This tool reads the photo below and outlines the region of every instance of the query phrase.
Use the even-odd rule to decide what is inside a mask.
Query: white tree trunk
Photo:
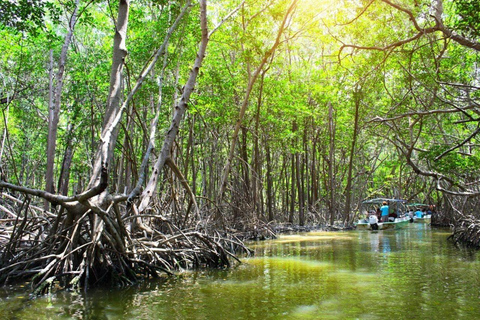
[[[180,123],[186,110],[188,101],[196,83],[196,80],[204,58],[209,38],[207,27],[207,23],[206,0],[200,0],[201,14],[201,22],[202,36],[201,40],[193,68],[192,68],[179,103],[175,107],[174,115],[169,129],[167,132],[159,157],[154,165],[153,170],[147,185],[141,196],[141,201],[139,207],[139,212],[141,213],[148,208],[151,199],[156,190],[158,178],[162,170],[169,155],[174,141],[179,129]]]
[[[128,53],[126,47],[126,41],[130,0],[119,0],[118,15],[114,40],[109,92],[105,114],[102,127],[101,140],[94,160],[93,171],[88,187],[89,189],[100,183],[102,170],[106,170],[111,163],[113,156],[113,151],[118,133],[118,124],[120,121],[122,111],[120,107],[120,103],[123,95],[123,70],[126,57]]]
[[[57,135],[62,93],[65,67],[67,58],[68,49],[70,45],[77,20],[77,16],[79,5],[79,0],[75,0],[75,8],[70,20],[69,29],[65,37],[60,56],[56,78],[56,86],[53,85],[53,54],[51,49],[50,54],[50,89],[48,123],[47,154],[46,179],[46,192],[55,193],[54,180],[54,171]],[[45,209],[48,210],[48,204],[46,201],[45,205]]]

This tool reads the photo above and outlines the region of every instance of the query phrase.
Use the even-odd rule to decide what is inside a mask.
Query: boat
[[[405,227],[409,224],[410,218],[406,214],[406,208],[405,206],[407,202],[406,200],[398,199],[376,198],[362,201],[361,211],[364,214],[365,218],[359,219],[355,224],[357,230],[373,230],[371,225],[368,220],[368,214],[375,214],[375,208],[379,208],[385,202],[389,203],[390,209],[390,213],[396,216],[394,217],[389,217],[389,221],[383,222],[377,222],[378,230],[389,230],[400,229]]]
[[[408,215],[410,218],[411,222],[418,223],[430,224],[431,222],[431,214],[427,213],[426,212],[429,212],[428,207],[429,209],[429,205],[421,203],[410,203],[412,204],[407,204],[407,208],[409,208]],[[417,211],[423,211],[423,209],[427,209],[428,210],[421,214],[416,214]]]
[[[414,223],[421,223],[430,224],[431,222],[431,214],[428,214],[421,217],[414,217],[413,220]]]

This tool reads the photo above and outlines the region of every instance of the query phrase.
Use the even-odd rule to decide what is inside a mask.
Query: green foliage
[[[444,153],[452,147],[449,145],[443,145],[439,144],[431,147],[429,150],[421,154],[420,158],[427,161],[431,169],[441,173],[453,176],[467,177],[471,179],[478,175],[478,169],[480,165],[480,156],[476,154],[464,154],[454,151],[449,152],[445,154]],[[438,160],[437,157],[441,157]]]
[[[452,16],[449,20],[450,25],[460,33],[465,36],[469,38],[473,39],[477,41],[480,40],[480,2],[476,0],[452,0],[451,5]]]
[[[40,30],[46,30],[45,20],[48,18],[52,21],[59,22],[60,10],[53,2],[44,0],[20,0],[16,1],[4,0],[0,0],[0,28],[3,26],[22,32],[28,32],[35,36],[39,33]]]
[[[293,154],[302,155],[306,189],[317,181],[320,195],[328,195],[329,165],[333,166],[336,199],[343,203],[348,179],[349,159],[353,159],[353,198],[360,199],[369,194],[393,195],[395,189],[405,186],[411,194],[424,187],[422,183],[405,183],[405,176],[418,178],[406,165],[401,149],[414,143],[415,151],[412,159],[422,167],[453,176],[478,176],[478,152],[474,146],[467,156],[453,152],[435,161],[436,157],[474,130],[474,126],[458,125],[465,119],[478,117],[470,108],[462,114],[415,115],[415,113],[458,108],[478,103],[478,54],[456,43],[445,41],[440,33],[429,34],[391,50],[360,50],[341,46],[347,44],[382,47],[413,36],[417,32],[405,14],[380,1],[375,1],[364,11],[371,1],[345,1],[300,1],[277,50],[255,83],[242,124],[242,150],[237,149],[236,166],[246,165],[251,175],[258,160],[260,178],[265,182],[267,143],[272,156],[271,171],[278,195],[288,189],[285,183],[289,179]],[[228,151],[231,135],[251,77],[273,42],[289,1],[254,1],[249,1],[212,35],[194,93],[190,96],[189,109],[173,154],[181,171],[188,166],[185,178],[201,180],[202,188],[215,188]],[[58,61],[71,4],[37,0],[16,2],[0,0],[0,79],[0,98],[16,95],[11,103],[7,129],[15,154],[1,159],[11,177],[13,164],[24,171],[18,173],[20,181],[41,187],[45,162],[43,158],[47,133],[49,50],[53,49],[54,61]],[[108,92],[114,29],[112,19],[114,4],[95,0],[89,7],[84,7],[75,31],[74,42],[68,52],[58,137],[58,164],[70,138],[75,150],[72,167],[71,192],[88,180],[92,157],[99,138]],[[195,58],[200,37],[198,5],[194,5],[170,40],[166,56],[161,58],[128,108],[122,123],[116,150],[116,183],[125,183],[127,162],[132,163],[131,187],[146,147],[150,122],[153,117],[157,101],[161,100],[161,115],[158,127],[157,148],[170,123],[173,107],[178,100]],[[162,43],[166,33],[182,6],[183,2],[141,0],[131,2],[128,32],[124,95],[128,94],[142,70]],[[478,39],[479,1],[445,1],[449,26],[473,39]],[[209,6],[210,29],[238,5],[238,1],[210,1]],[[411,10],[424,27],[433,24],[426,1],[400,0],[395,2]],[[333,110],[334,133],[329,127],[329,105]],[[66,15],[58,25],[59,13],[56,6],[61,6]],[[158,82],[162,74],[162,94],[159,98]],[[381,123],[373,121],[377,117],[394,120]],[[188,146],[195,156],[185,160]],[[190,131],[195,144],[189,147]],[[333,136],[335,145],[330,151],[330,140]],[[359,128],[353,131],[356,116]],[[334,164],[329,163],[333,151]]]

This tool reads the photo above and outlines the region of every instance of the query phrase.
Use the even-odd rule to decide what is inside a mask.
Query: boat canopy
[[[410,203],[412,204],[407,204],[407,207],[428,207],[429,205],[421,203]]]
[[[406,203],[407,201],[408,200],[398,199],[380,198],[373,198],[375,199],[371,199],[362,201],[362,204],[382,204],[383,202],[394,203]]]
[[[362,201],[362,205],[364,208],[374,206],[378,207],[382,205],[384,203],[382,202],[387,202],[391,208],[390,211],[395,213],[400,217],[405,211],[406,213],[406,206],[407,200],[400,199],[378,198],[373,198],[375,199],[371,199]]]

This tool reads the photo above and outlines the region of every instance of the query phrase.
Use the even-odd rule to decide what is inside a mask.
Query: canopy
[[[407,204],[408,207],[426,207],[430,206],[428,204],[418,203],[410,203],[412,204]]]
[[[397,199],[379,198],[373,198],[375,199],[371,199],[362,201],[362,204],[382,204],[383,202],[394,203],[405,203],[408,201],[401,199]]]
[[[407,203],[407,200],[399,199],[379,198],[373,198],[375,199],[371,199],[362,201],[362,205],[368,207],[372,205],[379,206],[383,204],[383,202],[387,202],[396,214],[399,215],[406,210],[405,204]],[[391,208],[390,211],[392,211]]]

